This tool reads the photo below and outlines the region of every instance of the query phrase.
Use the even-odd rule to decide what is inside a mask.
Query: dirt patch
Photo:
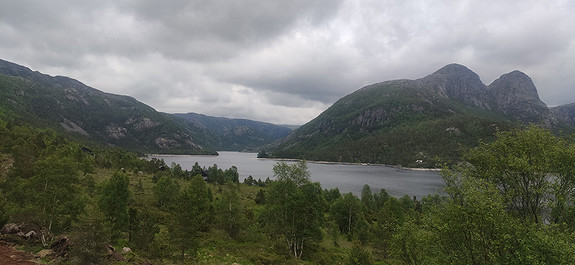
[[[6,242],[0,240],[0,264],[26,265],[34,265],[39,264],[34,261],[35,257],[28,253],[22,251],[16,250],[13,246]]]

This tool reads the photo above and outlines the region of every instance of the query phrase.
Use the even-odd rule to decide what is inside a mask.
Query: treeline
[[[467,115],[452,115],[447,117],[420,122],[413,122],[394,127],[385,127],[369,133],[362,132],[358,129],[349,128],[341,132],[335,132],[320,139],[316,138],[302,138],[295,147],[291,147],[284,150],[261,151],[257,157],[295,158],[323,161],[383,164],[410,167],[436,168],[441,163],[457,164],[461,159],[462,154],[465,149],[476,147],[480,140],[490,142],[494,140],[494,135],[498,130],[507,131],[515,126],[510,123],[495,118]]]
[[[237,168],[221,169],[215,165],[205,168],[196,163],[191,170],[184,170],[177,164],[167,165],[159,159],[141,159],[134,155],[115,148],[89,148],[67,140],[52,131],[34,129],[0,122],[0,224],[10,222],[24,225],[39,235],[33,242],[22,240],[22,244],[36,244],[46,248],[65,237],[70,243],[66,254],[56,253],[51,258],[61,262],[75,264],[95,264],[112,263],[122,260],[129,263],[175,263],[306,264],[573,264],[575,260],[575,177],[575,144],[538,127],[498,134],[495,142],[466,151],[465,162],[442,172],[447,185],[442,193],[417,200],[408,196],[397,198],[388,195],[384,189],[376,191],[365,185],[360,196],[340,193],[338,189],[324,190],[319,183],[313,182],[305,162],[276,164],[273,169],[274,180],[258,181],[248,177],[241,185]],[[111,254],[109,244],[119,249],[130,246],[131,252]]]

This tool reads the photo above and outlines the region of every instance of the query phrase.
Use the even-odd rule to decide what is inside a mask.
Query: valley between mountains
[[[372,163],[416,167],[434,167],[439,163],[452,163],[458,161],[461,150],[475,146],[481,141],[486,142],[493,140],[496,132],[533,124],[544,126],[559,134],[567,134],[575,130],[575,103],[550,108],[540,99],[535,85],[529,77],[520,71],[507,73],[488,85],[483,84],[478,75],[463,65],[450,64],[424,77],[413,80],[392,80],[369,85],[343,97],[314,119],[299,127],[279,125],[243,119],[231,119],[194,113],[178,114],[161,113],[129,96],[105,93],[68,77],[46,75],[17,64],[0,60],[0,109],[2,118],[42,128],[51,128],[92,145],[116,146],[142,153],[187,154],[217,154],[215,150],[260,152],[260,157],[288,158],[337,162]]]

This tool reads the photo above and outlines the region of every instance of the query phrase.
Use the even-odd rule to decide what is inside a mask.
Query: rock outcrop
[[[570,103],[572,104],[567,104],[554,107],[551,108],[551,110],[554,115],[558,120],[562,121],[571,126],[575,126],[575,103]]]
[[[459,101],[469,105],[486,109],[491,109],[491,98],[487,89],[480,79],[478,75],[463,65],[455,64],[450,64],[427,76],[419,80],[426,86],[428,86],[442,96],[446,98]]]
[[[552,119],[550,111],[546,104],[541,101],[536,88],[530,77],[519,71],[514,71],[503,75],[498,79],[492,82],[487,88],[494,100],[496,110],[512,118],[525,122],[548,122]]]

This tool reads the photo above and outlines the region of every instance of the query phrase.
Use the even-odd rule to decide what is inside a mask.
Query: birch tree
[[[240,202],[239,189],[238,184],[231,182],[226,182],[223,189],[222,193],[215,202],[215,206],[217,215],[217,219],[220,227],[226,230],[231,238],[236,238],[240,231],[243,222],[242,207]]]
[[[268,219],[268,224],[273,233],[283,236],[288,250],[295,259],[300,259],[306,246],[313,240],[320,240],[322,236],[321,229],[323,225],[323,220],[324,210],[326,206],[321,187],[319,183],[311,183],[305,162],[292,165],[288,165],[284,163],[280,163],[274,167],[274,174],[281,177],[270,186],[266,204],[266,212]]]
[[[488,180],[499,188],[512,214],[519,217],[525,221],[537,223],[561,221],[565,215],[565,208],[574,203],[572,199],[575,188],[574,175],[575,171],[573,155],[575,151],[563,141],[552,135],[550,131],[536,126],[532,126],[524,130],[499,133],[495,142],[481,145],[467,153],[466,158],[471,165],[470,170],[471,175],[477,178]],[[553,210],[552,216],[548,215],[549,209]]]
[[[65,158],[48,157],[48,158],[38,161],[32,170],[33,174],[32,178],[26,179],[17,177],[13,180],[12,186],[8,194],[13,211],[14,219],[19,221],[37,224],[41,229],[41,239],[44,247],[52,243],[53,235],[63,232],[71,228],[72,223],[82,211],[86,203],[79,185],[78,175],[72,160]]]
[[[112,240],[118,240],[120,237],[122,232],[127,231],[128,227],[129,219],[128,205],[131,194],[129,187],[130,180],[128,176],[120,172],[116,172],[110,179],[103,184],[102,193],[98,201],[100,208],[111,224],[111,232]]]

